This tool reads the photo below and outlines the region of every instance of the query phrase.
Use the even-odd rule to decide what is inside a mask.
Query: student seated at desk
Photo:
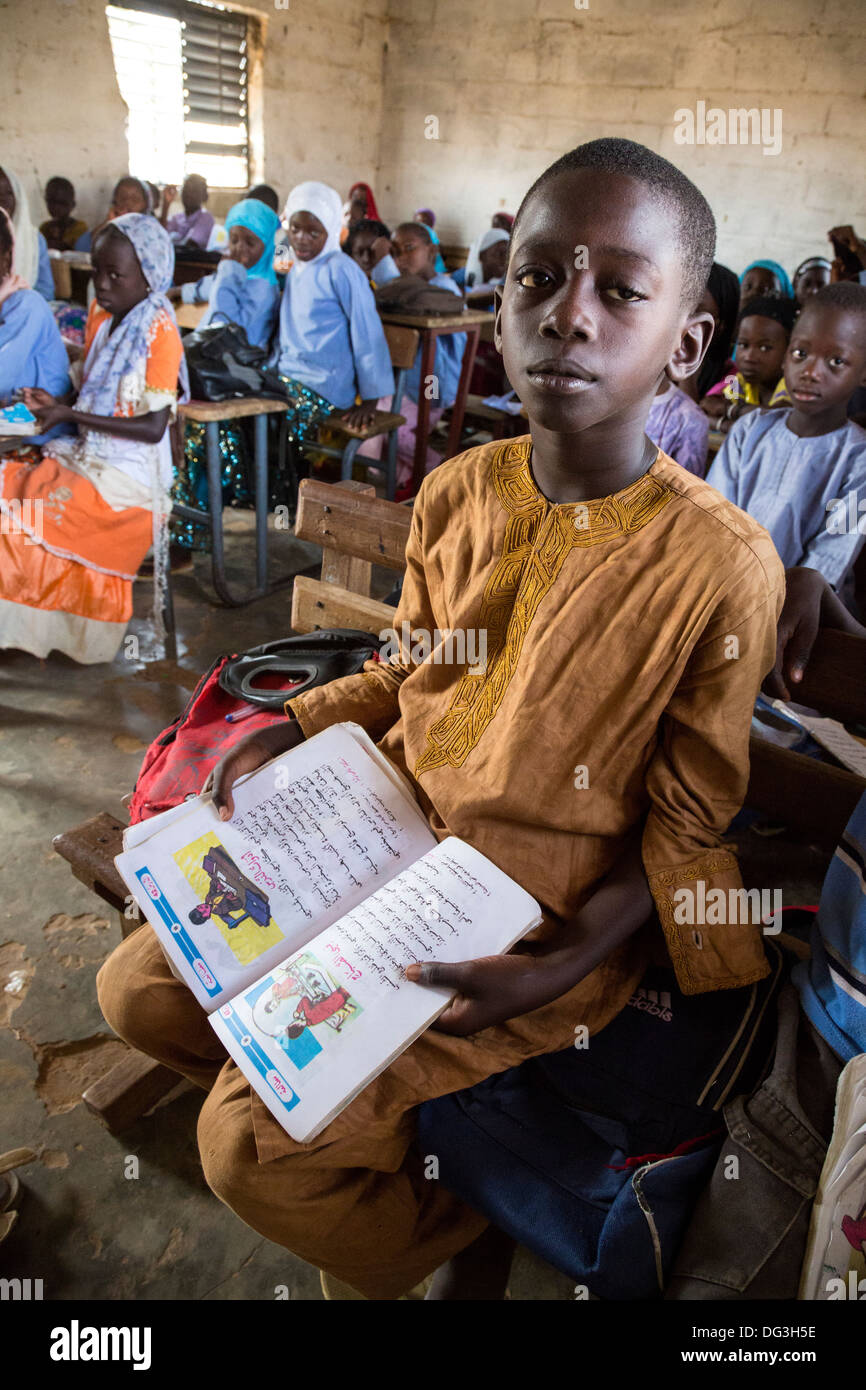
[[[770,297],[791,299],[794,295],[793,287],[787,273],[779,263],[772,260],[763,259],[751,262],[740,275],[740,309],[751,299],[761,297]]]
[[[716,235],[711,211],[701,193],[672,164],[633,142],[606,138],[573,150],[540,176],[518,211],[496,334],[509,377],[528,409],[530,436],[474,448],[426,477],[415,502],[396,628],[486,631],[485,670],[413,658],[410,651],[288,701],[291,718],[239,742],[214,772],[214,803],[228,820],[235,778],[338,721],[357,720],[408,779],[437,838],[461,834],[540,900],[544,925],[507,955],[456,964],[410,963],[409,979],[457,992],[438,1020],[309,1144],[291,1140],[220,1046],[198,1002],[172,975],[154,932],[146,925],[118,946],[97,977],[101,1008],[116,1034],[207,1090],[197,1136],[206,1179],[215,1193],[254,1229],[372,1299],[396,1299],[453,1256],[470,1258],[487,1221],[425,1175],[423,1157],[414,1147],[417,1106],[529,1059],[573,1045],[577,1023],[594,1035],[626,1007],[651,958],[669,959],[688,994],[745,986],[769,974],[759,923],[680,925],[677,890],[700,881],[708,891],[742,889],[736,859],[721,839],[746,794],[750,719],[761,680],[773,664],[784,574],[768,536],[757,523],[659,452],[646,438],[643,424],[665,371],[677,381],[699,366],[713,321],[694,309],[707,280]],[[478,1297],[460,1281],[461,1257],[435,1279],[430,1298]],[[589,246],[589,269],[575,269],[576,244]],[[731,633],[739,636],[739,660],[725,659]]]
[[[168,297],[175,303],[207,303],[208,307],[198,326],[203,327],[210,323],[234,322],[244,329],[250,343],[266,349],[270,344],[278,308],[279,292],[276,274],[273,267],[275,235],[280,226],[279,217],[262,200],[247,198],[234,205],[226,217],[225,226],[228,233],[228,251],[215,273],[171,290]]]
[[[12,220],[15,242],[14,272],[46,300],[51,301],[54,297],[54,282],[44,236],[36,229],[31,219],[29,207],[20,179],[11,168],[0,168],[0,206]]]
[[[343,251],[359,265],[373,288],[391,278],[397,273],[392,257],[391,234],[387,226],[380,221],[373,219],[363,219],[351,228],[343,244]],[[384,278],[380,278],[377,273],[379,265],[382,265]]]
[[[0,475],[0,498],[20,508],[22,528],[0,533],[0,648],[18,648],[43,658],[55,649],[86,665],[114,659],[132,613],[132,581],[152,544],[160,573],[172,468],[167,426],[178,395],[178,378],[186,391],[186,371],[174,312],[165,296],[173,271],[173,248],[163,228],[149,215],[129,214],[117,219],[96,236],[93,253],[96,300],[89,313],[81,387],[73,407],[43,389],[25,389],[25,401],[46,430],[61,422],[77,426],[77,437],[53,441],[35,464],[18,454],[6,455]],[[27,523],[35,508],[40,524]]]
[[[45,201],[50,218],[41,224],[40,230],[45,238],[48,249],[62,251],[74,249],[79,240],[88,232],[87,224],[83,221],[72,217],[76,200],[75,189],[70,180],[60,176],[49,178],[45,188]]]
[[[502,283],[508,260],[508,248],[510,233],[504,229],[495,227],[487,230],[471,246],[465,266],[454,272],[453,280],[464,292],[475,291],[494,287]]]
[[[74,250],[88,253],[101,230],[119,217],[132,213],[139,214],[151,214],[154,209],[151,184],[130,175],[120,177],[114,187],[106,217],[91,230],[77,240]]]
[[[170,204],[177,195],[177,188],[172,184],[163,189],[162,204],[159,218],[175,246],[197,247],[203,250],[207,248],[215,225],[214,217],[204,208],[208,198],[208,188],[206,180],[201,175],[191,174],[185,180],[181,190],[182,212],[168,217]]]
[[[336,411],[352,426],[362,427],[372,422],[378,399],[393,392],[393,374],[388,347],[370,286],[361,268],[340,249],[342,206],[338,192],[324,183],[309,180],[291,189],[284,213],[293,258],[282,295],[273,362],[282,378],[290,408],[288,416],[289,437],[299,442],[315,437],[319,425]]]
[[[784,564],[818,570],[835,589],[841,589],[863,541],[858,525],[866,500],[866,431],[847,418],[847,402],[856,388],[866,382],[866,287],[845,282],[827,286],[809,298],[794,328],[784,365],[793,407],[789,409],[753,411],[733,426],[707,475],[708,482],[767,529]]]
[[[719,421],[719,428],[727,432],[733,420],[760,406],[773,410],[791,404],[783,374],[784,360],[796,312],[794,300],[771,296],[749,300],[741,309],[735,344],[736,349],[735,372],[712,387],[700,403],[701,407],[710,418]]]
[[[65,396],[70,389],[69,358],[55,319],[45,299],[27,286],[26,282],[13,272],[14,238],[11,220],[5,210],[0,209],[0,406],[12,404],[14,394],[23,388],[39,388],[54,396]],[[16,444],[40,446],[59,434],[70,432],[70,427],[59,424],[48,435],[42,434],[29,437],[16,436]]]
[[[426,227],[435,248],[434,268],[437,274],[447,274],[447,268],[440,252],[440,238],[435,230],[436,216],[433,210],[427,206],[416,210],[413,216],[413,221]]]
[[[397,409],[407,420],[398,430],[397,493],[403,491],[411,483],[417,437],[418,407],[421,389],[426,391],[431,402],[429,428],[434,428],[444,410],[452,405],[456,398],[467,334],[460,332],[439,337],[436,342],[432,381],[421,384],[421,347],[405,381],[406,394]],[[419,222],[402,223],[393,234],[393,255],[381,259],[373,272],[377,285],[385,284],[400,275],[416,275],[438,288],[448,290],[460,299],[460,292],[450,275],[438,273],[435,268],[436,250],[427,226]],[[388,444],[377,441],[361,448],[360,454],[379,457]],[[426,453],[426,472],[441,463],[441,456],[428,446]],[[387,403],[382,401],[379,408],[386,409]],[[462,304],[455,306],[455,312],[460,312]]]

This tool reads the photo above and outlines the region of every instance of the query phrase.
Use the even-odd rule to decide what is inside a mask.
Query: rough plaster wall
[[[117,89],[103,1],[99,0],[0,0],[0,166],[8,163],[18,174],[28,192],[32,217],[39,223],[47,217],[42,194],[46,179],[57,173],[71,177],[78,191],[78,215],[90,223],[104,216],[113,184],[127,166],[128,150],[125,134],[126,107]]]
[[[46,217],[41,191],[51,174],[64,173],[77,185],[79,215],[91,223],[103,215],[115,180],[127,170],[126,109],[117,89],[103,0],[0,0],[0,89],[4,94],[0,116],[0,165],[7,161],[25,181],[34,217]],[[383,96],[383,53],[386,34],[386,0],[318,0],[314,8],[291,0],[287,10],[277,9],[273,0],[250,0],[234,7],[266,19],[262,123],[265,158],[263,175],[285,197],[292,183],[312,177],[332,182],[344,196],[354,180],[375,181]],[[220,216],[238,195],[213,193],[212,208]]]
[[[866,142],[866,0],[658,0],[589,0],[589,10],[575,10],[573,0],[507,0],[471,5],[465,0],[391,0],[379,184],[383,214],[397,220],[424,202],[436,208],[442,240],[465,244],[488,224],[499,206],[514,211],[528,185],[555,157],[584,140],[612,134],[636,139],[676,162],[707,195],[719,223],[719,256],[737,270],[757,255],[777,258],[791,271],[802,257],[827,250],[826,231],[835,222],[866,226],[866,193],[861,175]],[[782,108],[783,147],[779,156],[764,156],[759,146],[680,146],[673,140],[674,112],[700,99],[710,106]],[[425,117],[438,116],[440,140],[425,139]]]

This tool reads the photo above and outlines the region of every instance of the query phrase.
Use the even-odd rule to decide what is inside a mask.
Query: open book
[[[799,1299],[820,1301],[859,1300],[866,1296],[866,1054],[859,1054],[850,1060],[842,1070],[837,1085],[834,1127],[813,1207],[799,1294]]]
[[[116,866],[159,938],[174,972],[193,992],[231,1056],[282,1126],[299,1142],[313,1138],[444,1010],[454,992],[407,981],[404,967],[416,961],[454,962],[504,952],[542,920],[537,902],[476,849],[453,836],[437,843],[404,778],[357,725],[339,723],[235,783],[233,818],[223,823],[208,796],[200,796],[127,830]]]

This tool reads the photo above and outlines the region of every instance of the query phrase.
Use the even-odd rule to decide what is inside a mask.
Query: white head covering
[[[322,250],[311,260],[305,262],[295,258],[293,266],[293,274],[301,274],[309,266],[340,249],[339,235],[342,223],[342,200],[335,189],[323,183],[315,181],[306,181],[294,187],[289,193],[283,214],[286,224],[294,213],[304,211],[312,214],[321,222],[327,233],[327,240]]]
[[[498,242],[510,240],[510,233],[500,228],[490,228],[473,242],[468,255],[465,271],[465,287],[476,289],[485,282],[480,259],[481,252],[485,251]]]
[[[27,283],[30,288],[34,288],[38,277],[39,257],[38,228],[32,223],[28,202],[20,180],[14,171],[6,165],[2,165],[3,170],[12,188],[16,206],[12,220],[15,242],[14,248],[13,273],[21,276]]]

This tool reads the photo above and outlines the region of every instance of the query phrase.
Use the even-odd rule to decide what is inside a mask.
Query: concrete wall
[[[672,159],[701,187],[718,217],[720,258],[737,270],[759,255],[778,259],[791,271],[804,255],[825,253],[827,228],[842,221],[866,226],[866,190],[861,175],[866,147],[866,7],[863,0],[614,0],[589,0],[589,8],[577,10],[573,0],[498,0],[489,4],[450,0],[391,0],[380,183],[382,212],[398,220],[423,202],[435,207],[441,239],[465,243],[488,225],[496,208],[515,209],[530,183],[554,158],[580,142],[606,134],[633,138]],[[685,146],[674,143],[674,112],[702,99],[711,107],[782,108],[782,153],[767,157],[755,146]],[[439,121],[439,140],[425,138],[425,116]]]
[[[252,112],[255,154],[264,149],[264,166],[254,166],[254,176],[268,179],[284,198],[292,183],[312,177],[332,182],[344,195],[357,179],[375,183],[382,111],[386,0],[318,0],[314,7],[290,0],[288,9],[277,8],[273,0],[250,0],[235,7],[261,19],[265,37],[261,74],[261,98]],[[79,215],[91,223],[104,215],[113,183],[127,170],[126,109],[117,89],[103,0],[0,0],[0,166],[7,161],[21,176],[30,195],[32,214],[41,221],[46,215],[41,194],[46,179],[57,172],[69,176],[77,186]],[[212,208],[219,215],[236,199],[237,193],[213,193]]]
[[[442,239],[467,244],[498,208],[514,209],[531,181],[555,157],[583,140],[610,133],[632,137],[673,158],[706,192],[719,221],[720,256],[737,269],[757,255],[773,256],[791,269],[803,256],[824,251],[826,229],[839,220],[866,226],[866,191],[860,175],[866,150],[864,0],[687,0],[588,0],[589,9],[576,9],[572,0],[319,0],[314,7],[292,0],[249,0],[234,7],[260,17],[264,33],[260,103],[252,112],[254,151],[264,150],[263,176],[284,196],[293,182],[313,176],[334,183],[344,195],[358,178],[373,183],[384,216],[398,221],[424,202],[436,208]],[[18,170],[30,191],[33,214],[44,215],[39,189],[52,173],[66,172],[78,186],[80,214],[90,222],[103,213],[113,180],[126,170],[125,109],[116,87],[102,0],[0,0],[0,159]],[[716,106],[782,109],[782,152],[764,157],[760,146],[684,146],[674,142],[674,112],[702,100]],[[214,193],[213,208],[221,214],[236,195]]]
[[[78,191],[78,215],[91,224],[104,217],[114,182],[127,171],[128,153],[124,124],[127,108],[120,97],[114,71],[104,5],[97,0],[0,0],[0,167],[8,163],[20,176],[29,196],[31,214],[37,224],[47,217],[42,194],[46,180],[56,173],[71,177]]]

